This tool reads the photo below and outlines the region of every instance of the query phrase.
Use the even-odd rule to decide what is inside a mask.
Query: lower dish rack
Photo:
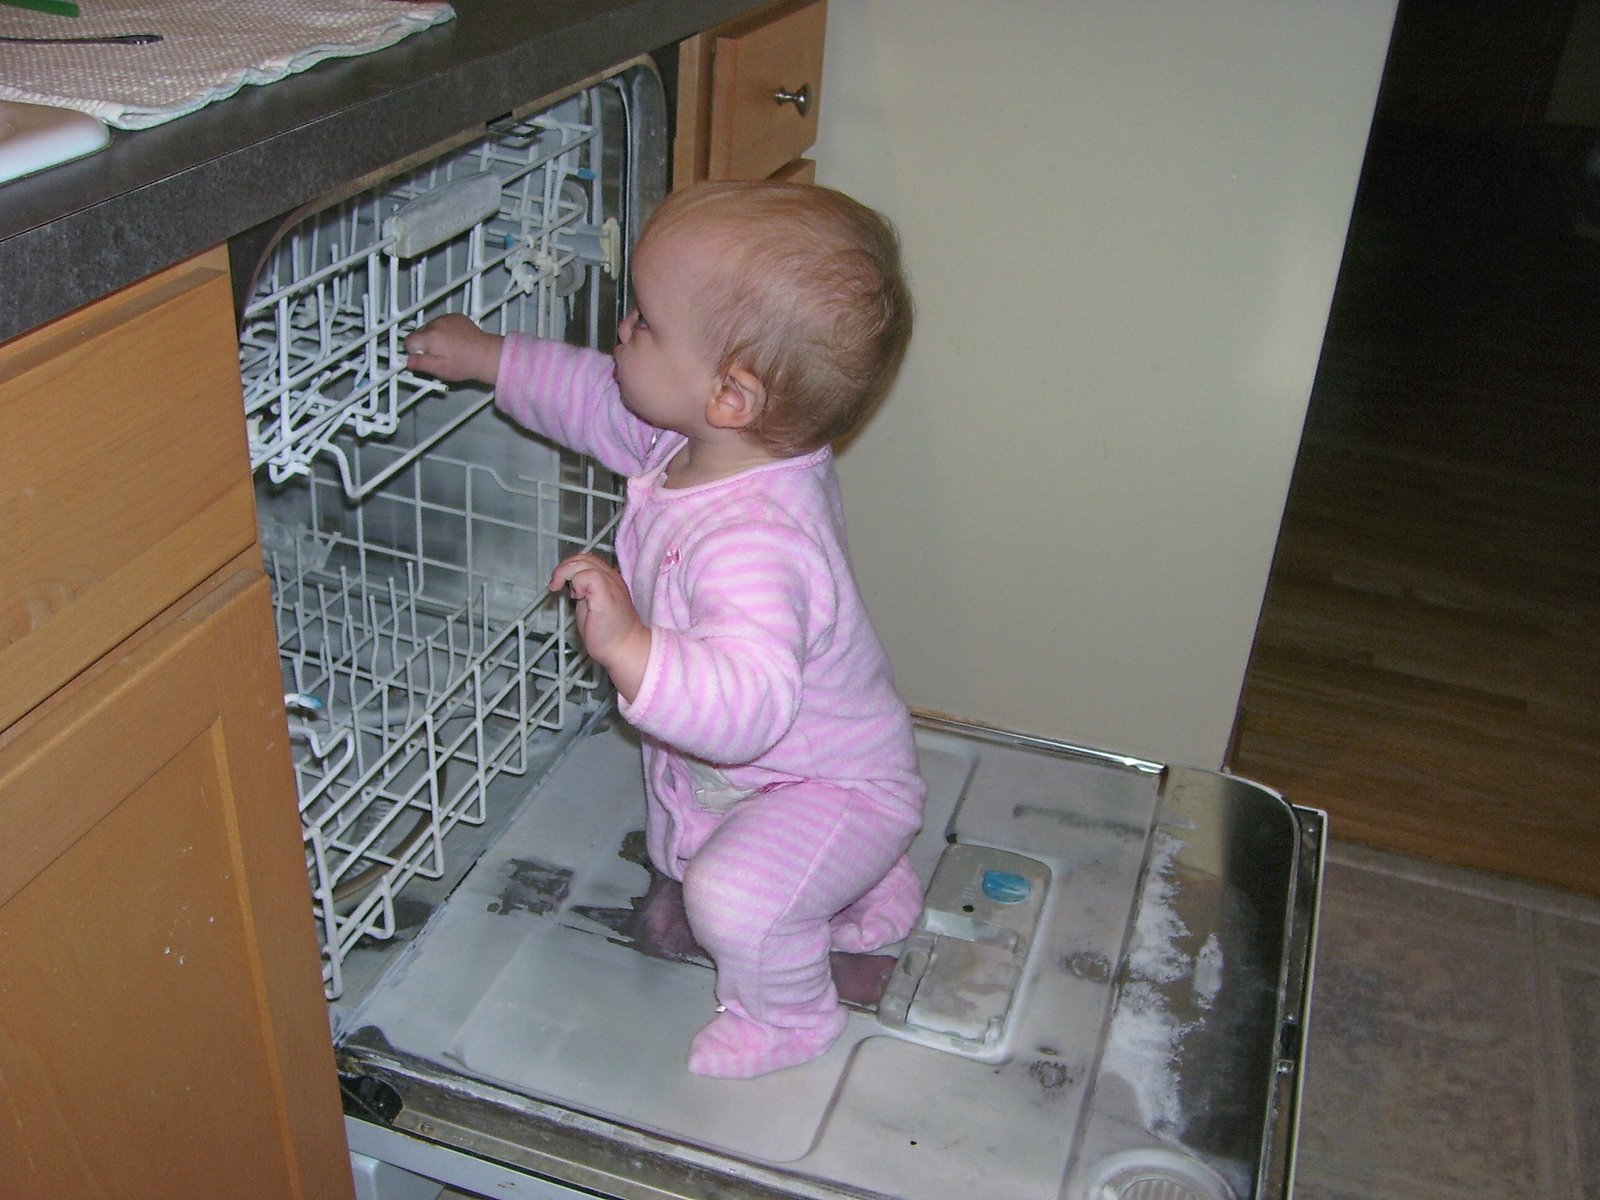
[[[404,369],[404,335],[442,312],[463,312],[494,332],[521,331],[598,346],[609,345],[624,299],[626,236],[644,204],[620,168],[629,105],[624,84],[610,78],[525,118],[497,124],[487,136],[322,209],[296,224],[265,257],[241,324],[241,362],[264,556],[271,579],[308,873],[322,943],[325,992],[333,1000],[346,989],[346,960],[358,945],[395,937],[397,896],[414,878],[440,879],[452,830],[485,823],[491,784],[526,771],[541,734],[568,728],[605,685],[582,651],[567,603],[546,590],[555,563],[580,549],[607,552],[620,505],[616,480],[588,460],[530,438],[497,416],[487,387],[449,386]]]
[[[570,724],[576,699],[594,693],[601,683],[575,637],[566,602],[545,594],[544,580],[561,555],[581,549],[608,550],[615,497],[596,484],[503,480],[491,469],[436,451],[406,468],[354,507],[329,472],[314,474],[300,494],[310,519],[303,527],[263,519],[263,544],[273,592],[308,867],[324,951],[324,981],[330,999],[342,993],[342,962],[362,938],[388,939],[396,933],[395,896],[416,875],[437,879],[444,871],[444,840],[459,823],[483,823],[489,787],[500,775],[525,772],[531,738]],[[525,539],[530,569],[526,577],[466,566],[482,535]],[[576,526],[539,519],[577,511],[591,518]]]

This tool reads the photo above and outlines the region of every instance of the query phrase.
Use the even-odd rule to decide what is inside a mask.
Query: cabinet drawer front
[[[816,139],[826,15],[826,0],[818,0],[758,26],[717,36],[714,52],[708,175],[713,179],[764,179],[805,153]],[[798,95],[804,88],[808,101],[804,115],[797,104],[776,99],[778,93]]]
[[[214,250],[0,347],[0,593],[0,729],[7,725],[256,541],[226,254]]]

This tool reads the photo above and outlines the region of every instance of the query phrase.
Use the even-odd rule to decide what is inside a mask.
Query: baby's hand
[[[573,555],[557,566],[548,585],[552,592],[568,588],[573,598],[579,632],[591,657],[607,670],[623,699],[632,701],[642,681],[651,646],[651,630],[641,622],[626,585],[618,569],[594,554]]]
[[[495,383],[503,337],[483,331],[465,315],[452,313],[443,315],[412,332],[405,340],[408,369],[451,382],[470,381]]]

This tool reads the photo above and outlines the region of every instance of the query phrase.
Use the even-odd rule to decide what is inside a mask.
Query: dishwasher
[[[485,387],[449,386],[404,371],[404,334],[442,311],[607,350],[627,305],[629,249],[665,181],[666,107],[654,66],[641,59],[347,190],[297,217],[260,257],[242,304],[241,365],[264,557],[271,577],[308,875],[358,1194],[378,1200],[439,1196],[590,1197],[1225,1200],[1289,1195],[1324,846],[1323,815],[1234,777],[919,713],[915,735],[928,794],[926,823],[910,854],[927,887],[924,914],[903,943],[871,955],[834,955],[834,974],[851,1015],[844,1036],[819,1060],[747,1082],[690,1076],[686,1045],[714,1006],[712,966],[684,928],[676,886],[653,875],[644,852],[640,751],[578,640],[568,602],[544,586],[556,561],[582,548],[609,554],[623,481],[508,424]]]

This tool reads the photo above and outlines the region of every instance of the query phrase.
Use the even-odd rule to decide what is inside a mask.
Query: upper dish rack
[[[405,370],[404,335],[441,311],[463,312],[498,333],[517,328],[562,337],[569,314],[566,304],[590,264],[619,275],[623,232],[615,215],[591,224],[597,171],[586,163],[603,158],[599,126],[546,114],[499,127],[494,135],[392,182],[327,209],[293,231],[266,265],[244,314],[241,357],[252,468],[263,469],[275,484],[304,473],[319,455],[335,461],[352,500],[383,484],[384,476],[357,482],[340,436],[391,437],[404,414],[426,399],[447,399],[447,385]],[[489,403],[482,394],[432,431],[431,440],[391,466],[397,471]]]

